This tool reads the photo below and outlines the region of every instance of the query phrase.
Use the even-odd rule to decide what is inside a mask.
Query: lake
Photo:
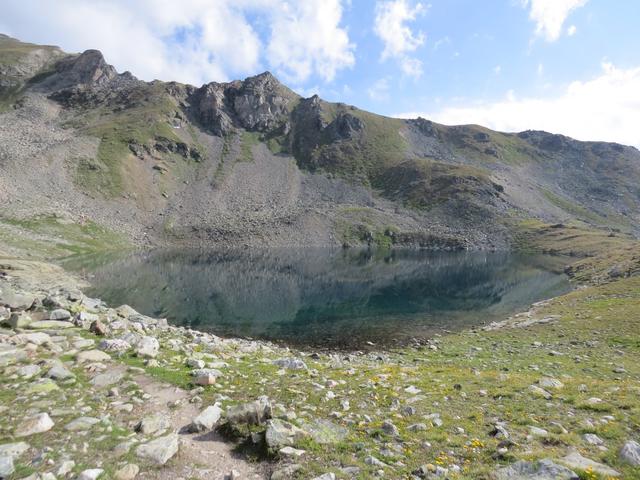
[[[160,250],[68,258],[63,262],[65,267],[83,273],[92,285],[85,293],[105,300],[110,305],[128,304],[143,314],[168,318],[170,323],[208,331],[219,335],[266,339],[294,344],[356,349],[368,342],[387,346],[430,337],[444,330],[451,331],[503,319],[537,301],[565,293],[572,288],[562,270],[564,259],[548,255],[484,252],[436,252],[409,250],[382,251],[329,249],[247,249],[214,251],[190,250]]]

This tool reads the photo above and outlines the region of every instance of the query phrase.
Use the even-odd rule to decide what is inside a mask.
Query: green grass
[[[129,248],[129,243],[121,236],[89,220],[78,223],[52,215],[39,215],[26,218],[16,218],[0,217],[0,238],[11,246],[28,251],[31,255],[39,253],[48,258],[60,257],[70,255],[83,254],[109,250]]]

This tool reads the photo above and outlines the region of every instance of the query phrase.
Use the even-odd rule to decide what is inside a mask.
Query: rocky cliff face
[[[634,234],[640,233],[640,153],[632,147],[600,142],[582,142],[545,132],[499,133],[474,125],[449,127],[424,119],[404,120],[381,117],[344,104],[327,103],[318,97],[302,98],[267,72],[241,81],[193,86],[170,82],[142,82],[127,72],[120,74],[95,49],[71,56],[54,47],[26,44],[2,35],[0,43],[0,179],[7,205],[5,216],[13,217],[54,212],[89,218],[141,241],[156,243],[240,242],[254,244],[394,244],[464,248],[509,248],[514,225],[531,218],[544,222],[573,222]]]

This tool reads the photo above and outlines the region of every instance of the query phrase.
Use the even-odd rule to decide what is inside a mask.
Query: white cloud
[[[588,0],[523,0],[522,5],[529,8],[529,16],[536,24],[536,28],[535,32],[537,36],[542,36],[549,42],[557,41],[562,32],[564,22],[571,12],[576,9],[585,5]]]
[[[355,60],[346,30],[339,27],[342,13],[340,0],[321,1],[312,0],[300,4],[283,0],[187,0],[176,2],[162,0],[96,0],[89,2],[74,0],[58,0],[54,2],[42,2],[38,0],[7,0],[3,5],[0,30],[21,39],[38,43],[57,44],[67,51],[82,51],[89,48],[101,49],[108,61],[119,70],[128,70],[144,80],[161,79],[200,84],[214,80],[221,81],[257,73],[269,67],[287,79],[303,82],[316,74],[326,80],[331,80],[340,69],[352,66]],[[266,34],[258,35],[255,25],[262,27]],[[283,54],[288,48],[290,55],[286,62]]]
[[[502,71],[502,69],[501,65],[496,65],[493,69],[493,71],[495,75],[499,75]]]
[[[577,27],[574,25],[570,25],[567,29],[567,35],[570,36],[574,36],[577,31]]]
[[[367,94],[372,100],[377,101],[385,100],[389,98],[389,94],[390,86],[388,78],[381,78],[376,81],[372,86],[367,89]]]
[[[333,80],[337,71],[354,65],[355,61],[354,53],[355,45],[350,42],[347,31],[339,26],[342,15],[341,0],[307,0],[293,3],[280,2],[276,5],[271,26],[272,35],[267,50],[267,57],[271,65],[283,74],[285,80],[302,82],[315,72],[327,81]]]
[[[403,73],[410,76],[419,77],[422,73],[422,61],[408,55],[424,44],[426,36],[420,31],[414,32],[406,23],[415,21],[417,17],[427,11],[428,7],[419,2],[413,6],[406,0],[377,1],[375,12],[374,31],[384,44],[384,49],[381,55],[381,61],[393,58],[398,61]]]
[[[492,103],[476,104],[460,107],[449,107],[439,111],[429,112],[413,112],[395,115],[402,118],[414,118],[421,116],[445,124],[478,124],[502,131],[521,131],[529,129],[545,130],[555,133],[561,133],[582,140],[598,140],[613,141],[640,147],[640,134],[637,127],[640,123],[640,66],[628,69],[620,69],[608,63],[603,63],[601,74],[591,80],[572,82],[561,95],[554,98],[518,98],[512,93],[502,100]]]

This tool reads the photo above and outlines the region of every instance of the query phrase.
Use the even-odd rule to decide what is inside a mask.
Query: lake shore
[[[0,451],[15,470],[11,478],[52,474],[60,478],[98,469],[111,478],[294,478],[439,478],[508,478],[515,471],[544,472],[545,468],[567,469],[582,478],[635,477],[640,471],[627,451],[635,449],[640,421],[640,347],[635,339],[640,323],[640,278],[633,277],[584,288],[537,305],[508,324],[436,337],[422,346],[379,352],[333,352],[291,349],[266,342],[229,339],[169,325],[124,307],[112,309],[82,295],[80,279],[46,262],[5,259],[2,263],[3,304],[10,285],[15,311],[0,334],[3,390],[1,443],[14,446]],[[41,424],[45,415],[50,419],[31,433],[21,436],[35,417]]]

